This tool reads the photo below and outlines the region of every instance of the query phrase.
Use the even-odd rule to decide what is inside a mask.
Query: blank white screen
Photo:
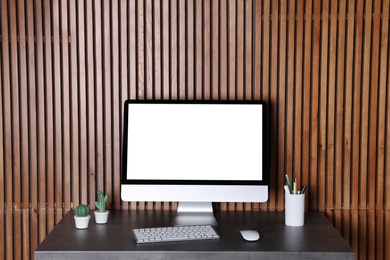
[[[251,180],[257,181],[262,180],[262,106],[258,104],[155,104],[151,103],[145,104],[130,103],[128,116],[127,179],[132,180]]]

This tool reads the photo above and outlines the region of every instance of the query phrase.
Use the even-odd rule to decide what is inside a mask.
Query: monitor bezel
[[[267,160],[268,156],[268,145],[267,138],[268,134],[267,119],[267,106],[265,101],[261,100],[241,100],[227,101],[199,100],[137,100],[129,99],[124,102],[124,125],[121,169],[121,184],[124,185],[216,185],[227,186],[232,185],[265,186],[269,186],[269,181],[268,164]],[[262,157],[262,174],[263,172],[262,180],[172,180],[152,179],[154,180],[146,179],[127,179],[127,162],[125,158],[127,158],[128,127],[128,112],[129,104],[186,104],[227,105],[262,105],[263,107],[262,123],[264,127],[262,133],[262,144],[263,148]]]

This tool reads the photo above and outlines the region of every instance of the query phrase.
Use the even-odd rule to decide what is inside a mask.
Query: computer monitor
[[[127,100],[124,105],[124,131],[122,160],[121,197],[123,201],[134,201],[179,202],[177,216],[173,222],[174,225],[205,224],[218,225],[213,214],[212,202],[265,202],[268,198],[268,177],[266,163],[266,125],[265,114],[266,104],[262,101],[167,101]]]

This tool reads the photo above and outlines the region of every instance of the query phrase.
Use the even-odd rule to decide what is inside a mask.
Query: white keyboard
[[[211,225],[189,225],[185,226],[158,227],[152,228],[138,228],[132,230],[137,243],[151,243],[162,242],[181,241],[198,240],[213,239],[217,239],[220,237]]]

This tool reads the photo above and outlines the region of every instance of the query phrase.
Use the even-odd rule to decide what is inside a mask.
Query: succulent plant
[[[99,210],[101,212],[105,212],[106,210],[106,203],[108,200],[109,196],[106,194],[102,194],[104,193],[100,190],[98,190],[99,201],[95,201],[95,205]]]
[[[79,217],[85,217],[89,215],[89,209],[87,205],[81,204],[77,206],[75,210],[75,215]]]

